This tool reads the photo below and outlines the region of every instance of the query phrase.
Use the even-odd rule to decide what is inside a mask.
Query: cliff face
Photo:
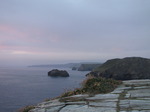
[[[143,58],[139,57],[127,57],[129,58],[119,59],[115,59],[109,60],[99,67],[95,69],[94,70],[95,73],[97,73],[97,76],[105,77],[107,78],[111,78],[119,80],[124,80],[141,79],[150,79],[150,59]]]

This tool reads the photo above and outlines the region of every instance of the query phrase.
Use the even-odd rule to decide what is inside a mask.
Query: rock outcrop
[[[107,78],[111,78],[119,80],[125,80],[142,79],[150,79],[150,59],[143,58],[137,57],[127,57],[129,58],[119,59],[115,59],[109,60],[99,67],[97,68],[92,72],[87,75],[99,76]]]
[[[67,71],[63,70],[54,69],[48,72],[48,76],[55,77],[69,77],[69,75]]]
[[[94,96],[91,96],[87,94],[81,95],[83,94],[60,98],[56,99],[40,103],[33,109],[28,112],[150,112],[150,80],[131,80],[129,81],[123,81],[123,84],[121,85],[112,92],[111,93],[103,94],[98,94]]]

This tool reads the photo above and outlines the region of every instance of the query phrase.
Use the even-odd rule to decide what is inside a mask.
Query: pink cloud
[[[6,52],[17,54],[21,53],[28,54],[45,54],[47,52],[51,51],[55,51],[53,47],[49,47],[49,44],[52,43],[57,43],[61,41],[61,37],[58,35],[47,30],[45,30],[41,28],[35,28],[31,27],[21,28],[20,26],[20,30],[18,27],[10,25],[4,24],[0,24],[0,53],[3,49],[3,51],[8,51]]]
[[[46,29],[46,31],[44,28],[32,27],[29,26],[24,28],[25,27],[19,27],[19,28],[15,26],[4,24],[0,24],[0,29],[1,35],[0,33],[0,38],[11,39],[18,39],[31,42],[48,42],[46,41],[55,42],[60,42],[61,40],[60,35],[59,35],[56,33],[54,33]]]
[[[12,46],[6,45],[0,45],[0,53],[14,54],[17,54],[15,55],[20,54],[31,54],[29,55],[36,54],[41,54],[42,52],[37,50],[37,49],[32,48],[28,47]]]
[[[8,25],[0,25],[0,32],[4,34],[3,35],[5,34],[5,38],[14,38],[12,39],[20,38],[24,38],[28,36],[27,33],[23,32],[16,28]],[[4,37],[3,36],[3,38],[4,38]]]
[[[0,50],[4,49],[6,46],[2,45],[0,45]]]
[[[6,25],[2,24],[0,26],[0,32],[1,32],[0,36],[0,40],[2,39],[6,40],[7,39],[11,41],[19,40],[27,42],[36,42],[39,40],[33,38],[35,37],[42,36],[42,34],[43,32],[36,28],[27,27],[25,28],[21,27],[17,27],[10,25],[4,24]],[[14,40],[11,40],[12,39]]]

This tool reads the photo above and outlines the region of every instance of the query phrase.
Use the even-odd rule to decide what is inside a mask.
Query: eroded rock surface
[[[52,100],[38,104],[35,109],[29,111],[32,112],[150,112],[150,80],[131,80],[129,81],[124,81],[122,85],[121,85],[112,92],[107,94],[98,94],[94,96],[90,96],[86,94],[84,95],[76,95],[59,99]]]

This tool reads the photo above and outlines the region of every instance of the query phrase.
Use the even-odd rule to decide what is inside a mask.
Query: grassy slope
[[[113,60],[109,60],[105,63],[98,67],[93,70],[94,71],[98,72],[102,72],[108,69],[109,68],[113,67],[117,62],[118,64],[121,59],[111,59]]]

